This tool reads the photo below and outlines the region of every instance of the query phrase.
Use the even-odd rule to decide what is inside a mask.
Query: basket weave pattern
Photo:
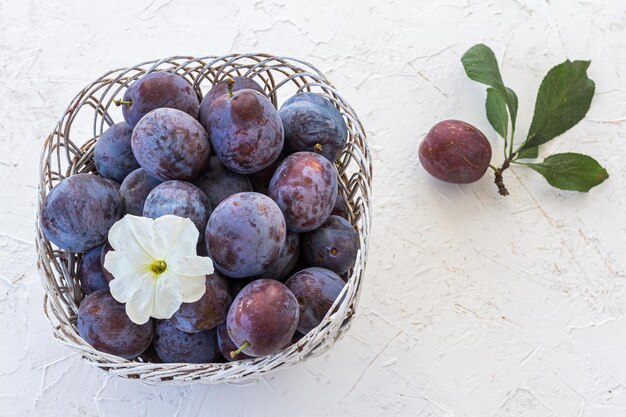
[[[110,71],[83,89],[72,101],[44,143],[40,164],[40,182],[38,188],[38,212],[47,193],[63,178],[79,173],[96,173],[93,161],[93,148],[98,137],[111,125],[123,119],[113,120],[114,100],[121,98],[127,86],[142,75],[155,71],[173,72],[186,78],[194,87],[199,96],[217,82],[227,77],[241,75],[252,78],[264,87],[273,104],[277,106],[279,93],[282,101],[297,91],[308,91],[323,94],[339,108],[348,126],[348,144],[336,164],[340,177],[340,194],[348,207],[350,219],[359,233],[360,244],[356,264],[343,291],[321,324],[296,343],[277,353],[266,357],[228,363],[194,364],[173,364],[151,363],[142,357],[131,361],[97,351],[80,338],[77,331],[77,313],[80,302],[84,296],[77,279],[77,268],[81,255],[56,248],[43,236],[37,219],[36,242],[39,270],[46,293],[44,300],[44,311],[52,325],[55,337],[79,353],[92,364],[119,376],[157,382],[180,383],[200,382],[207,383],[235,382],[260,376],[275,369],[287,367],[325,352],[349,327],[358,302],[366,259],[371,221],[371,160],[363,127],[353,110],[321,72],[311,65],[296,59],[260,54],[233,54],[228,56],[199,58],[179,56],[141,63],[131,67]],[[282,95],[281,88],[290,92]]]

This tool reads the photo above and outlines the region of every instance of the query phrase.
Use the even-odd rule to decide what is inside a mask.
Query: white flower
[[[213,266],[211,258],[196,256],[196,248],[199,232],[191,220],[171,215],[163,216],[154,220],[149,218],[127,215],[112,226],[108,236],[109,242],[114,250],[107,253],[104,266],[115,277],[110,283],[110,292],[117,301],[125,304],[126,313],[132,321],[138,324],[146,323],[152,317],[159,319],[168,319],[177,311],[183,302],[190,303],[199,300],[206,290],[205,275],[213,273]]]

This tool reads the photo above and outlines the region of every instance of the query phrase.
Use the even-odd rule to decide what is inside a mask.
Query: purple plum
[[[212,329],[225,321],[230,306],[232,302],[229,286],[225,279],[217,273],[206,276],[206,291],[202,297],[197,301],[192,303],[182,303],[178,311],[170,318],[170,322],[179,329],[184,332],[191,333]]]
[[[315,230],[302,235],[302,252],[306,263],[310,266],[322,267],[333,271],[338,274],[346,272],[354,266],[359,246],[359,240],[357,231],[349,222],[342,217],[331,215],[319,228]]]
[[[278,206],[268,197],[258,193],[250,192],[245,192],[232,195],[224,200],[215,209],[209,220],[206,230],[205,238],[207,245],[207,250],[218,270],[228,277],[239,278],[250,277],[262,273],[279,257],[286,238],[285,220]]]
[[[132,129],[126,122],[120,122],[112,126],[105,131],[96,142],[94,149],[94,163],[98,172],[103,177],[121,183],[125,177],[140,166],[135,158],[131,146]]]
[[[288,99],[281,107],[279,113],[284,126],[285,146],[290,153],[304,151],[317,151],[331,161],[335,161],[345,146],[347,139],[347,128],[344,120],[338,109],[327,99],[322,95],[309,92],[302,92]]]
[[[299,315],[299,307],[295,296],[285,285],[278,281],[270,279],[261,279],[252,282],[238,294],[230,308],[227,319],[227,329],[232,342],[246,355],[256,357],[266,356],[279,351],[289,344],[298,325]],[[230,357],[237,357],[232,353]]]
[[[234,76],[234,77],[222,80],[215,84],[204,97],[200,105],[198,118],[202,125],[208,130],[207,123],[207,119],[210,107],[217,98],[228,94],[228,85],[230,82],[232,93],[244,89],[251,89],[259,92],[265,95],[263,88],[258,83],[251,79],[243,76]]]
[[[429,132],[419,146],[419,158],[424,169],[433,176],[443,181],[458,184],[463,184],[475,182],[483,176],[488,169],[492,154],[490,143],[482,132],[470,124],[457,120],[446,120],[436,124]]]
[[[102,352],[112,354],[127,359],[132,359],[138,356],[148,348],[152,341],[154,333],[154,323],[151,319],[143,325],[134,324],[126,314],[124,304],[119,303],[113,298],[108,290],[100,290],[86,296],[80,305],[78,313],[78,331],[80,336],[93,347]]]
[[[160,180],[193,180],[208,167],[211,150],[207,133],[197,120],[182,111],[168,108],[161,108],[152,111],[144,116],[134,128],[132,138],[132,148],[135,156],[140,165],[150,174]]]
[[[159,108],[170,108],[183,111],[195,119],[198,117],[199,105],[199,100],[190,83],[180,76],[169,72],[160,71],[145,75],[133,82],[125,92],[122,100],[115,103],[122,106],[122,112],[125,120],[132,129],[147,113]]]
[[[287,227],[290,231],[299,232],[304,232],[316,229],[328,218],[334,206],[337,195],[337,172],[331,162],[322,156],[311,152],[299,152],[289,156],[283,161],[274,174],[270,183],[268,194],[277,204],[284,214]]]
[[[108,282],[103,273],[100,261],[103,245],[94,248],[85,253],[80,261],[77,275],[82,289],[85,294],[88,295],[96,291],[109,288]]]
[[[322,320],[329,310],[342,290],[345,284],[343,280],[335,272],[322,268],[315,267],[305,269],[295,274],[287,280],[285,284],[293,293],[298,303],[300,312],[297,330],[302,333],[305,334],[320,324]]]
[[[149,193],[162,182],[149,174],[149,173],[142,168],[138,168],[127,176],[122,183],[119,190],[122,203],[125,213],[137,216],[142,216],[145,201]]]
[[[257,91],[249,89],[244,89],[218,97],[210,107],[207,119],[207,129],[209,133],[211,144],[215,153],[226,167],[237,173],[246,174],[257,172],[270,165],[279,157],[283,146],[283,126],[277,111],[267,97]]]
[[[224,166],[216,156],[212,156],[210,160],[208,167],[193,183],[208,196],[212,206],[215,207],[228,196],[241,192],[252,191],[252,186],[249,179],[244,175],[231,171]]]
[[[194,224],[200,233],[199,240],[201,239],[211,212],[211,205],[209,199],[202,191],[192,184],[184,181],[167,181],[158,185],[149,193],[144,205],[143,216],[155,219],[165,215],[173,215],[185,218],[189,218]]]
[[[167,320],[158,320],[156,326],[156,332],[153,344],[157,354],[163,363],[208,363],[215,362],[219,357],[220,353],[217,344],[217,338],[215,329],[207,330],[194,333],[187,333],[180,330]]]
[[[109,181],[96,175],[90,174],[76,174],[62,180],[48,194],[42,204],[39,221],[43,234],[59,248],[74,252],[85,252],[105,242],[108,232],[112,225],[122,217],[122,206],[119,193]]]
[[[270,265],[268,269],[256,277],[254,278],[267,278],[281,280],[289,275],[297,263],[300,253],[300,235],[293,232],[287,232],[286,239],[278,259]]]
[[[349,220],[349,212],[348,207],[343,199],[342,195],[338,192],[337,196],[331,215],[336,215],[341,217],[347,220]]]

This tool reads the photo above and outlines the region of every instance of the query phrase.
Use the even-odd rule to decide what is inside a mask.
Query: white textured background
[[[0,416],[252,416],[587,417],[626,417],[626,196],[625,158],[626,102],[626,7],[623,0],[350,1],[124,1],[0,1]],[[358,316],[348,335],[324,356],[245,386],[156,387],[110,377],[89,365],[54,340],[42,310],[42,290],[36,269],[33,232],[38,159],[42,141],[76,91],[108,69],[175,54],[203,55],[255,51],[296,56],[309,61],[324,71],[358,112],[367,130],[374,159],[374,220],[369,263]],[[606,166],[612,178],[587,194],[560,192],[547,185],[541,176],[517,166],[505,173],[512,197],[500,198],[490,177],[463,188],[431,180],[418,164],[418,143],[433,124],[444,118],[460,118],[478,126],[491,138],[498,159],[502,148],[484,115],[484,87],[466,79],[458,58],[477,41],[491,45],[502,64],[505,82],[517,91],[520,101],[519,137],[528,129],[537,88],[547,69],[565,59],[592,59],[589,76],[597,82],[596,95],[585,121],[544,148],[542,154],[574,150],[594,156]]]

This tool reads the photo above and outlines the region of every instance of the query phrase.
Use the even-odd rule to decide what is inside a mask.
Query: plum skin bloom
[[[169,214],[155,219],[127,215],[112,226],[108,236],[112,251],[108,252],[105,258],[104,267],[115,277],[110,283],[111,294],[118,301],[125,304],[126,313],[132,321],[138,324],[146,323],[152,317],[158,319],[170,319],[183,302],[190,303],[199,300],[206,290],[205,276],[214,272],[211,258],[197,256],[196,249],[199,232],[191,220]]]

